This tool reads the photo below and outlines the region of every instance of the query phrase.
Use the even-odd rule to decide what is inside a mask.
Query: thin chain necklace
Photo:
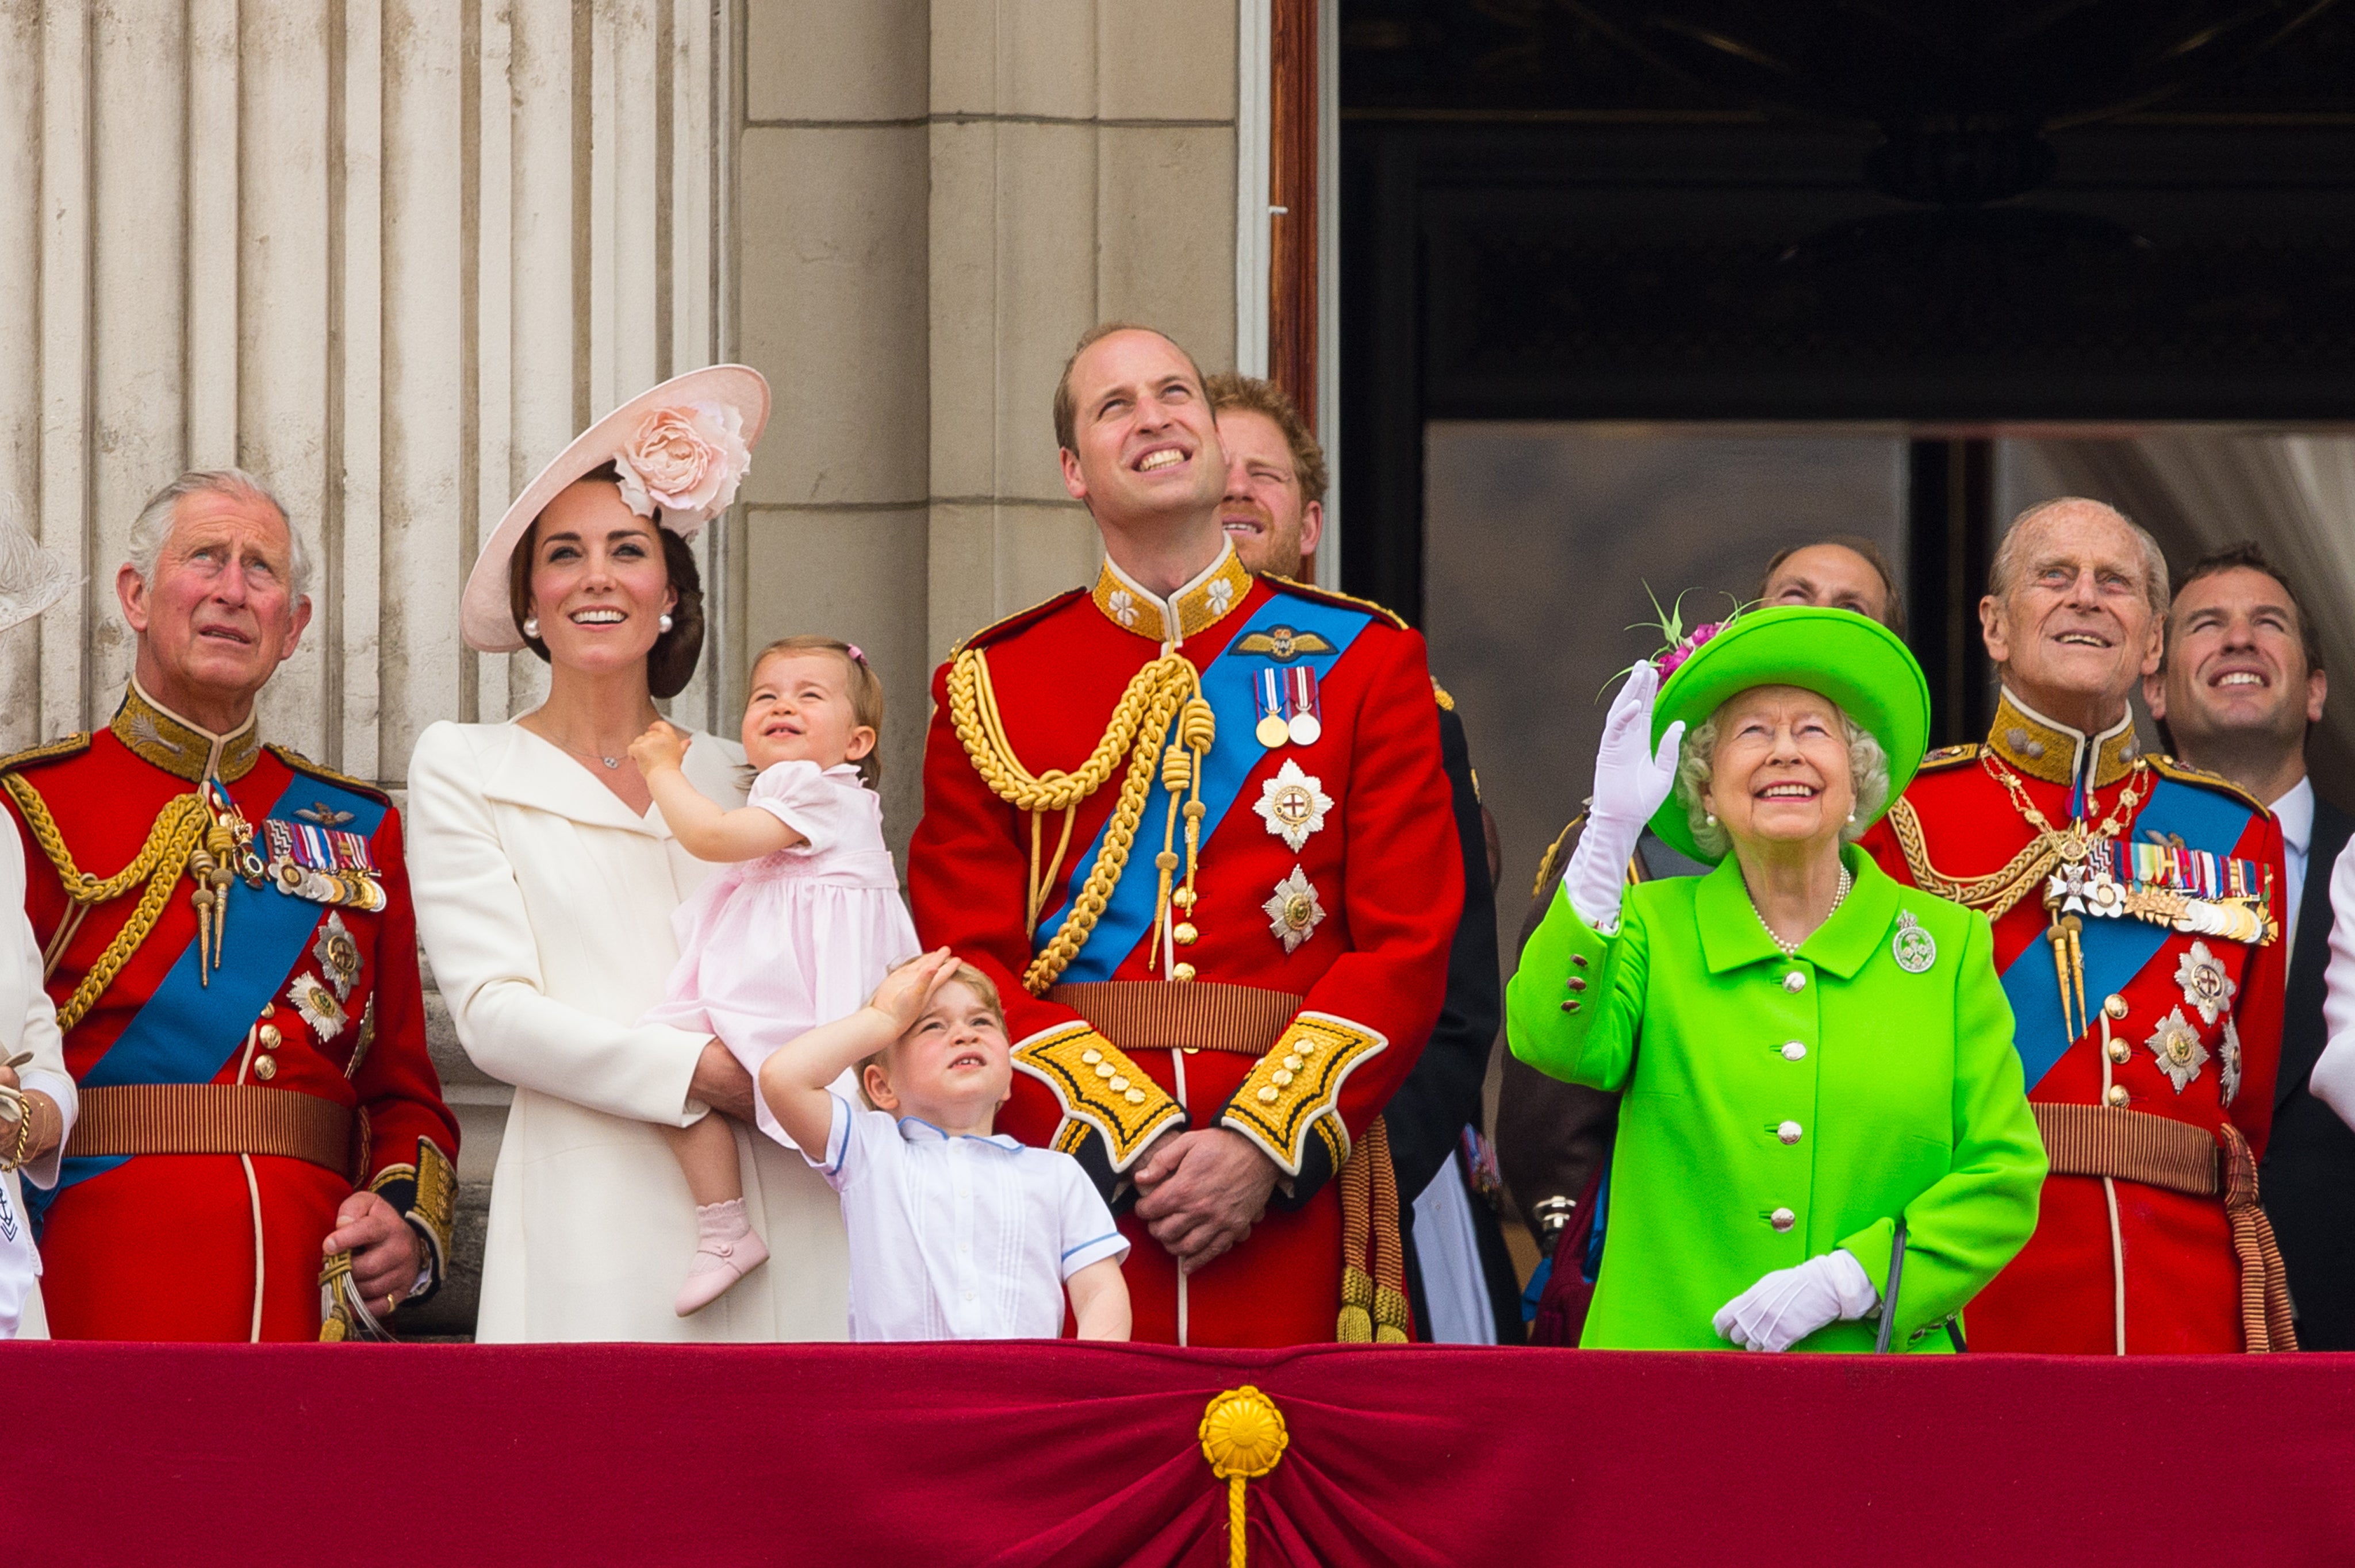
[[[1786,940],[1775,932],[1757,906],[1753,893],[1751,896],[1754,914],[1772,942],[1786,957],[1793,957],[1805,939]],[[1826,923],[1837,912],[1852,888],[1854,876],[1843,863],[1834,899],[1825,916]]]

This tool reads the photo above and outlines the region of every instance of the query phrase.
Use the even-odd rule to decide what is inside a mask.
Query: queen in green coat
[[[1927,683],[1904,645],[1880,625],[1847,610],[1786,608],[1756,611],[1694,634],[1661,662],[1633,672],[1606,721],[1587,825],[1557,900],[1526,948],[1508,991],[1508,1039],[1516,1055],[1556,1077],[1625,1093],[1613,1159],[1604,1250],[1582,1345],[1610,1348],[1871,1351],[1886,1308],[1895,1240],[1904,1227],[1891,1347],[1933,1352],[1952,1348],[1945,1327],[2033,1233],[2046,1159],[2030,1110],[1985,916],[1892,881],[1852,843],[1912,778],[1927,736]],[[1717,868],[1706,876],[1625,885],[1623,868],[1646,820],[1664,839]]]

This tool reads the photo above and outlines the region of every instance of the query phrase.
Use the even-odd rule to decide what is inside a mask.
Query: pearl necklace
[[[1753,911],[1772,942],[1786,957],[1793,957],[1805,939],[1786,940],[1774,931],[1756,905],[1753,894],[1752,899]],[[1834,899],[1825,916],[1826,923],[1837,912],[1852,888],[1853,877],[1848,867],[1843,863]]]

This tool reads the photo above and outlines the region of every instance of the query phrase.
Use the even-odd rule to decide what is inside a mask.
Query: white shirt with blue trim
[[[1059,1151],[1027,1147],[1009,1136],[948,1135],[922,1120],[861,1108],[833,1091],[825,1160],[804,1154],[840,1195],[850,1253],[849,1330],[853,1341],[1055,1338],[1066,1318],[1063,1282],[1080,1269],[1103,1258],[1122,1259],[1129,1250],[1105,1203],[1075,1160]]]

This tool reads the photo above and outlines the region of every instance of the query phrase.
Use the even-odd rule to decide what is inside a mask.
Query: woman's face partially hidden
[[[1736,694],[1720,709],[1711,780],[1703,792],[1705,809],[1714,813],[1737,847],[1746,843],[1837,842],[1855,802],[1846,732],[1836,705],[1828,698],[1794,686],[1764,686]]]
[[[531,535],[530,604],[553,664],[602,673],[644,662],[661,630],[660,617],[677,606],[655,524],[633,513],[610,481],[581,481],[566,487],[541,514]]]

